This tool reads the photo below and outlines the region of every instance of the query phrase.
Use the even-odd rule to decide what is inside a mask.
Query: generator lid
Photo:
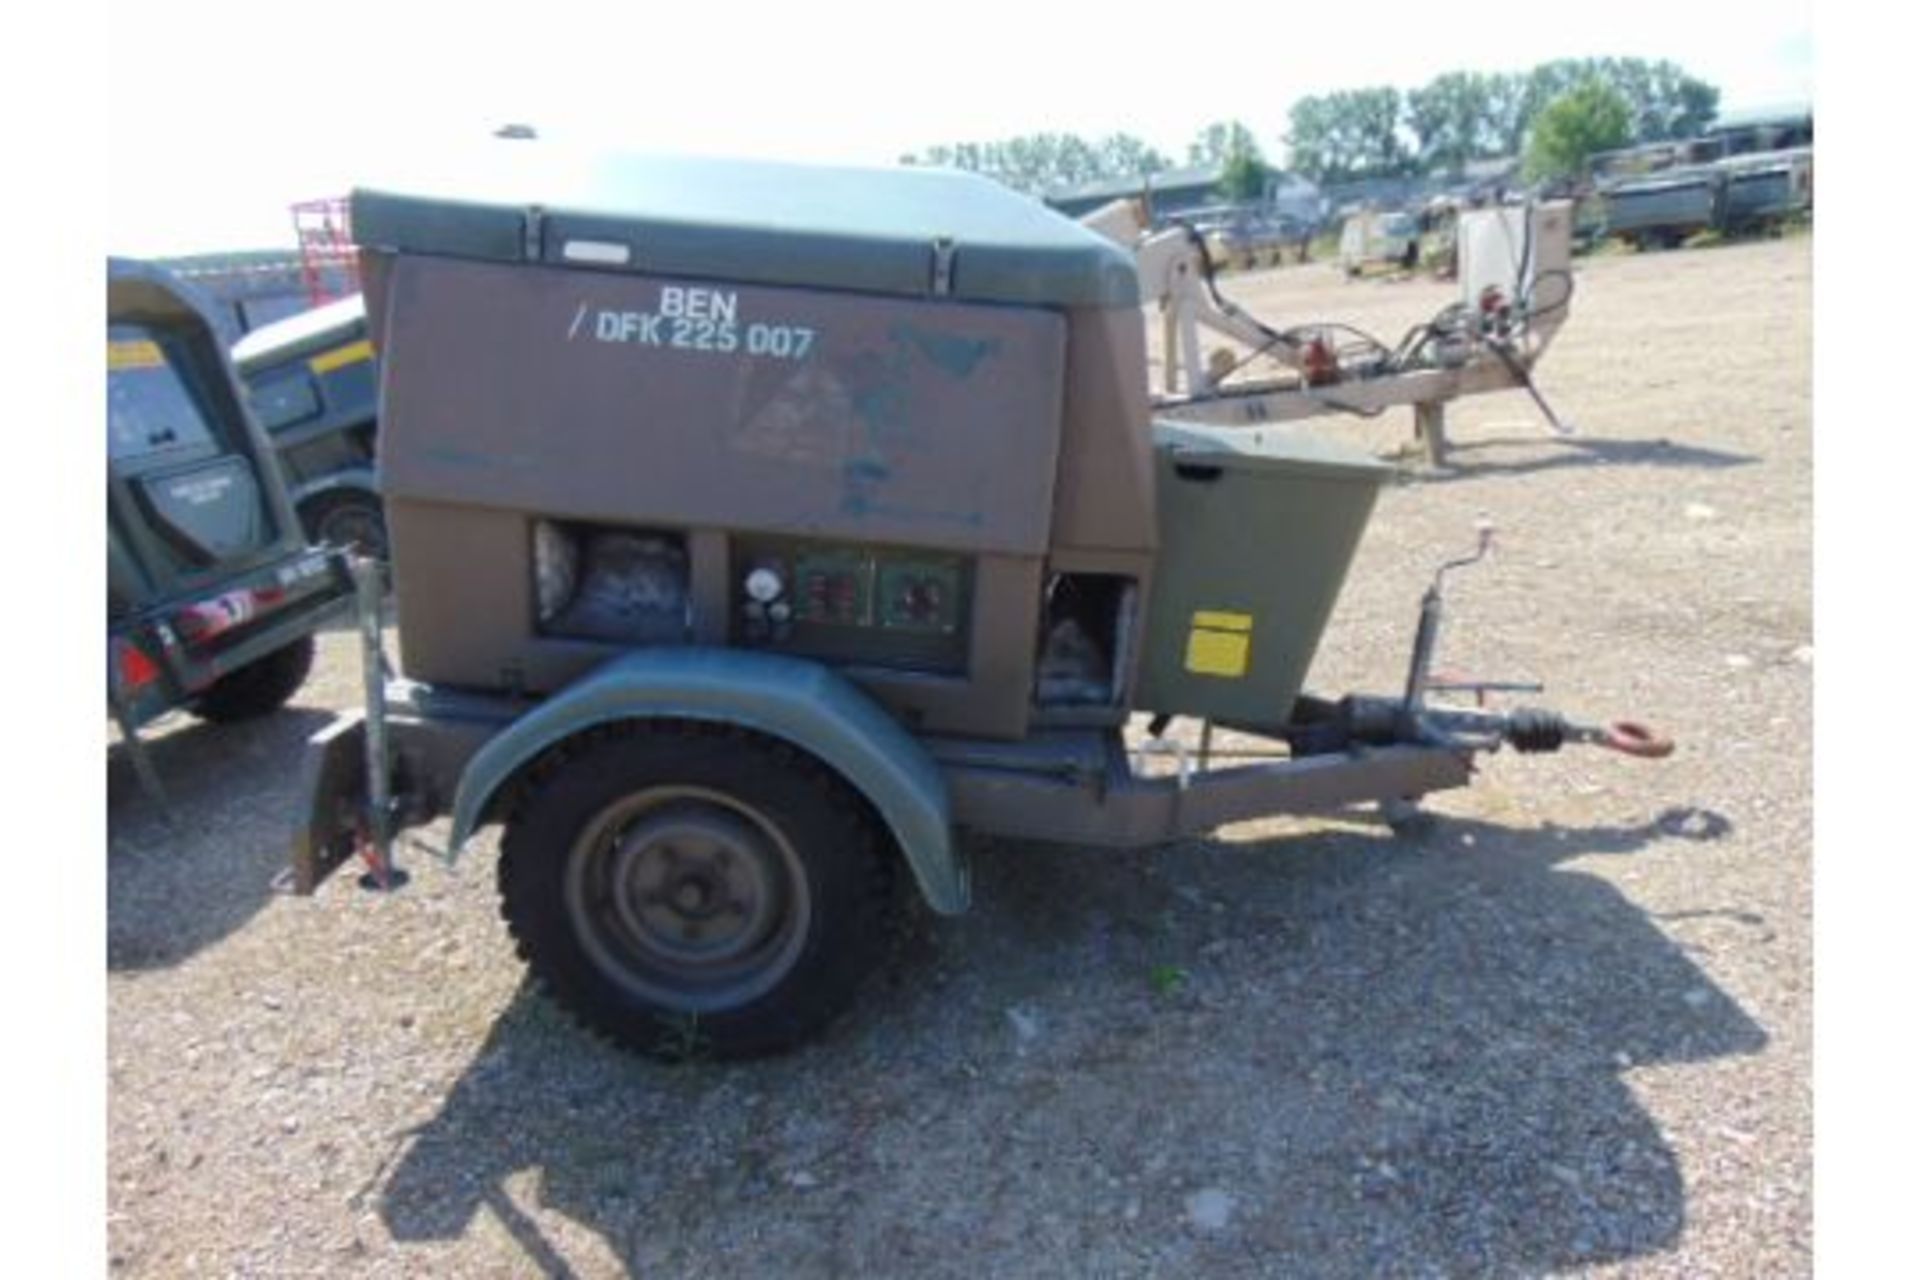
[[[1221,428],[1183,422],[1158,421],[1153,424],[1155,449],[1175,463],[1242,471],[1274,472],[1384,484],[1394,473],[1394,468],[1359,450],[1293,427]]]
[[[244,335],[233,347],[231,355],[237,369],[244,375],[309,355],[367,335],[363,295],[354,294],[257,328]]]
[[[1140,301],[1135,266],[1126,250],[1035,201],[976,174],[933,168],[834,167],[751,160],[573,151],[542,142],[494,141],[479,150],[422,157],[399,179],[356,188],[351,199],[355,241],[376,250],[928,297],[1049,306],[1133,307]]]

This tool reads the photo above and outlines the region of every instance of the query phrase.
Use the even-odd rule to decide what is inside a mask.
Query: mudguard
[[[341,489],[353,489],[377,498],[378,492],[376,474],[372,468],[348,468],[315,477],[292,488],[290,496],[296,505],[316,495]]]
[[[586,729],[618,721],[656,718],[697,720],[736,725],[786,741],[834,770],[871,802],[903,851],[928,906],[943,915],[964,912],[971,894],[967,868],[955,853],[945,780],[926,748],[862,691],[826,667],[792,657],[744,650],[663,648],[635,651],[612,660],[544,701],[487,742],[464,769],[454,798],[450,849],[456,853],[484,820],[500,787],[546,749]]]

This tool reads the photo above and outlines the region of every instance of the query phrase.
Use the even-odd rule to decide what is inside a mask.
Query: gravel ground
[[[1442,661],[1486,676],[1547,678],[1552,702],[1587,716],[1640,715],[1676,733],[1682,750],[1660,765],[1593,752],[1490,760],[1474,788],[1435,799],[1431,824],[1405,839],[1363,820],[1262,821],[1146,856],[989,843],[976,847],[977,907],[959,921],[920,920],[903,955],[826,1038],[782,1059],[741,1066],[660,1066],[625,1058],[576,1032],[525,984],[493,905],[491,834],[453,871],[413,851],[414,884],[383,899],[339,876],[311,901],[274,898],[303,737],[357,696],[352,637],[326,635],[318,672],[288,712],[249,727],[163,726],[154,753],[177,798],[171,821],[145,801],[119,751],[109,753],[109,1247],[122,1275],[1079,1275],[1800,1274],[1811,1270],[1810,239],[1582,262],[1576,308],[1542,377],[1579,438],[1552,440],[1518,392],[1456,405],[1454,464],[1386,492],[1314,674],[1318,688],[1397,686],[1421,588],[1437,558],[1464,548],[1481,511],[1502,528],[1496,559],[1457,578]],[[1344,283],[1322,266],[1234,278],[1228,289],[1271,319],[1344,318],[1396,336],[1448,298],[1435,283]],[[1381,451],[1410,440],[1409,414],[1326,427]]]

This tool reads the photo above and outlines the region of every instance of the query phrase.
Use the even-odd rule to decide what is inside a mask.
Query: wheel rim
[[[568,853],[564,899],[571,924],[592,963],[623,989],[646,1001],[682,1011],[701,1012],[737,1007],[772,989],[793,967],[806,940],[812,905],[801,859],[779,829],[760,812],[730,796],[700,787],[649,788],[612,802],[584,826]]]
[[[385,560],[387,552],[385,529],[379,510],[363,503],[353,502],[336,505],[324,513],[315,532],[317,541],[327,545],[345,547],[363,556]]]

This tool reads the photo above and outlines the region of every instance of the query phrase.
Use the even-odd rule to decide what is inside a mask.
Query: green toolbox
[[[1288,428],[1226,429],[1160,422],[1154,428],[1160,552],[1147,624],[1137,704],[1144,710],[1253,724],[1284,722],[1292,709],[1382,484],[1393,469],[1365,454]]]

